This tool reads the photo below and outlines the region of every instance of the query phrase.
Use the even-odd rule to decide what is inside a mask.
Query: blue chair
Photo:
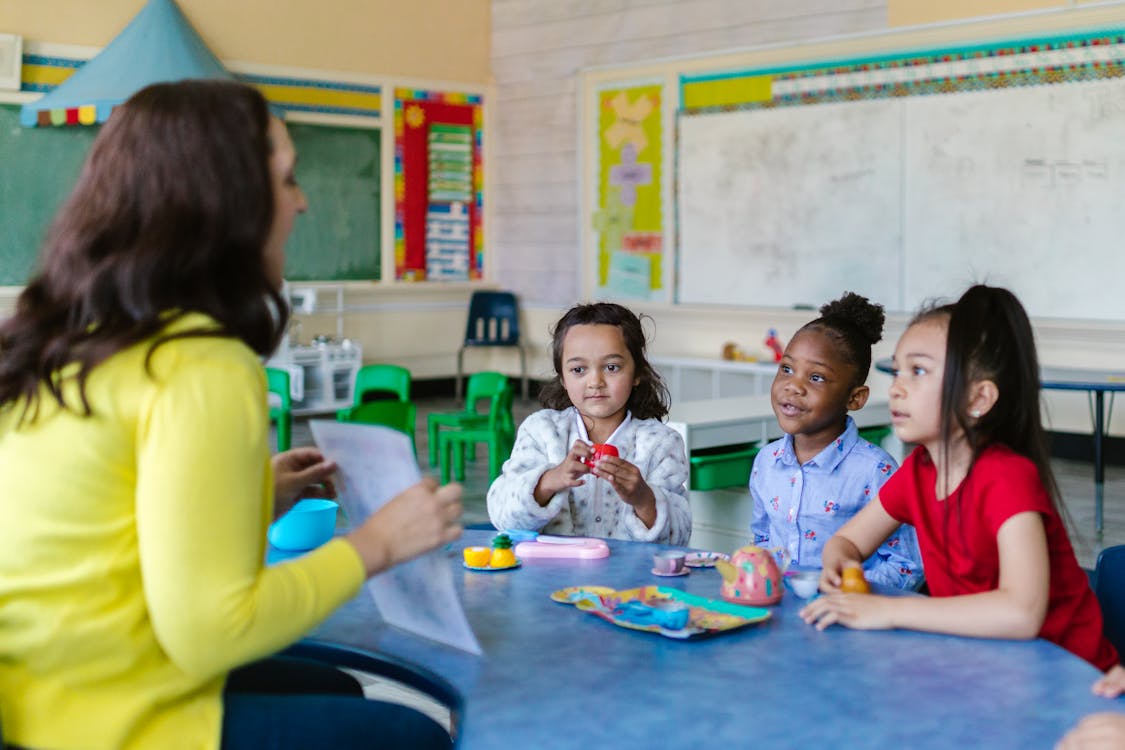
[[[1125,545],[1116,545],[1105,549],[1099,554],[1096,562],[1094,580],[1094,590],[1101,606],[1104,624],[1103,629],[1106,636],[1117,649],[1119,653],[1125,653]]]
[[[464,340],[457,354],[457,374],[455,382],[456,399],[461,402],[463,390],[463,360],[466,349],[488,347],[515,347],[519,353],[521,366],[521,390],[523,399],[528,400],[529,390],[525,350],[520,341],[519,310],[515,295],[510,292],[494,291],[475,291],[471,296]]]

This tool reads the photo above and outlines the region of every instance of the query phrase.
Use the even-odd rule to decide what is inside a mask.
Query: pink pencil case
[[[595,559],[609,556],[609,548],[604,540],[592,538],[551,536],[539,535],[536,541],[527,541],[516,544],[515,553],[520,559]]]

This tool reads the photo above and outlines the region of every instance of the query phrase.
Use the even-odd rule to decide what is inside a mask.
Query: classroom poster
[[[395,278],[407,281],[435,280],[456,281],[481,279],[483,274],[482,125],[481,96],[398,88],[395,94]]]
[[[598,286],[617,296],[647,299],[663,288],[664,248],[661,184],[662,140],[662,85],[653,84],[605,89],[599,92],[599,198],[593,222],[598,235],[596,279]]]

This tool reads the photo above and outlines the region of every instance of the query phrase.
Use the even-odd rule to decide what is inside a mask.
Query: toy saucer
[[[690,552],[685,555],[685,566],[692,568],[713,568],[718,560],[729,561],[730,558],[728,554],[718,552]]]
[[[652,574],[663,577],[677,577],[686,575],[690,573],[689,569],[685,567],[684,569],[678,572],[668,573],[662,572],[654,568],[651,571]]]
[[[463,562],[462,564],[465,569],[477,572],[497,572],[519,568],[523,563],[517,559],[517,561],[512,565],[496,567],[491,565],[487,566],[471,566]]]
[[[567,604],[572,604],[582,599],[600,597],[604,595],[612,594],[616,591],[609,587],[597,585],[590,585],[588,586],[573,586],[558,590],[552,593],[549,597],[555,602]]]

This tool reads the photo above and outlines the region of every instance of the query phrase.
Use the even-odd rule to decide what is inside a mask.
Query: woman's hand
[[[271,458],[274,478],[274,517],[278,518],[290,509],[297,500],[308,497],[333,498],[337,495],[331,476],[337,469],[336,463],[325,458],[318,449],[310,447],[294,449],[277,454]]]
[[[595,465],[592,472],[595,476],[607,480],[623,501],[633,507],[638,517],[650,528],[656,519],[656,503],[655,496],[651,488],[645,481],[638,467],[622,458],[615,456],[602,456]]]
[[[1125,715],[1118,713],[1104,712],[1087,715],[1057,743],[1054,750],[1118,750],[1125,746]]]
[[[434,479],[426,478],[394,497],[346,537],[354,546],[362,559],[368,576],[381,572],[459,538],[461,534],[462,490],[460,484],[451,484],[440,487]]]
[[[591,471],[585,460],[590,456],[592,451],[590,445],[581,440],[576,440],[565,458],[559,464],[545,472],[540,478],[533,493],[536,500],[541,506],[546,506],[554,495],[570,488],[582,486],[585,475]]]
[[[890,629],[895,627],[892,616],[895,598],[868,594],[854,594],[832,593],[817,598],[808,603],[799,613],[806,624],[815,625],[818,630],[823,630],[836,622],[850,628],[867,630]]]

